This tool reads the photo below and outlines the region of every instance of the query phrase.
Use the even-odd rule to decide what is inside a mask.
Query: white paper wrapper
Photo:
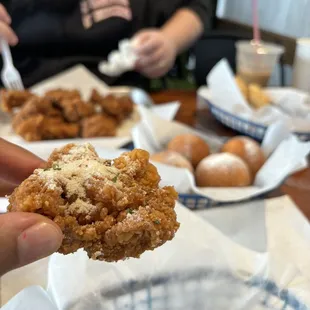
[[[49,296],[45,290],[38,286],[33,286],[25,289],[18,294],[7,304],[0,308],[3,310],[57,310],[57,308],[51,300]]]
[[[103,94],[109,93],[122,94],[130,94],[132,89],[125,87],[118,87],[110,88],[83,66],[79,65],[38,84],[31,89],[33,92],[39,95],[43,95],[46,91],[57,88],[72,89],[78,89],[84,99],[87,99],[94,88]],[[56,140],[36,142],[27,142],[13,132],[11,125],[11,122],[8,116],[2,112],[0,112],[0,137],[31,150],[34,148],[44,150],[49,153],[55,148],[71,142],[78,143],[83,143],[84,139]],[[122,126],[118,130],[116,137],[96,138],[87,139],[87,141],[91,143],[96,147],[107,147],[118,148],[130,142],[131,140],[131,129],[139,121],[140,116],[136,107],[131,118],[123,122]],[[153,112],[168,120],[173,119],[179,107],[179,103],[175,102],[174,103],[151,107]],[[144,102],[134,102],[137,104],[144,104]],[[140,97],[135,96],[138,101]]]
[[[113,264],[90,261],[82,250],[73,255],[64,256],[56,254],[52,256],[47,277],[47,259],[12,272],[2,277],[0,289],[2,303],[28,285],[40,285],[48,288],[48,296],[38,289],[24,291],[7,305],[5,310],[52,309],[51,299],[56,309],[127,309],[121,307],[121,303],[138,302],[147,298],[146,290],[142,288],[132,301],[129,291],[122,290],[118,308],[109,300],[101,295],[101,291],[108,290],[129,280],[139,281],[142,279],[152,281],[158,277],[169,277],[172,272],[178,272],[182,275],[186,275],[188,271],[208,270],[208,277],[202,281],[194,278],[183,286],[179,282],[169,286],[168,294],[170,302],[175,306],[167,309],[188,309],[229,309],[247,309],[267,309],[257,304],[269,294],[253,288],[244,287],[242,280],[252,279],[257,275],[262,280],[270,279],[275,281],[279,290],[288,289],[301,301],[310,306],[310,276],[308,264],[309,260],[310,230],[307,220],[298,212],[292,202],[285,197],[267,201],[253,202],[229,208],[218,209],[199,213],[205,220],[178,204],[176,209],[181,227],[174,240],[153,252],[147,252],[138,260],[130,260]],[[162,165],[158,165],[163,180],[162,184],[176,184],[181,181],[176,168],[171,170]],[[124,151],[100,148],[96,150],[103,158],[114,158]],[[274,309],[282,309],[284,302],[275,296],[268,298]],[[204,308],[193,308],[193,298],[182,298],[186,295],[205,301]],[[152,294],[163,302],[163,289],[153,287]],[[153,303],[153,308],[145,308],[145,303],[136,309],[165,309],[162,303]],[[3,198],[0,202],[0,209],[4,210],[8,202]],[[31,308],[31,300],[36,300],[40,308]],[[177,308],[176,304],[184,307]]]
[[[310,133],[310,114],[309,95],[299,90],[291,88],[271,88],[266,90],[273,102],[273,105],[267,106],[257,110],[252,109],[248,102],[244,98],[234,79],[233,73],[226,59],[222,59],[212,70],[207,77],[208,88],[203,86],[198,93],[204,98],[220,109],[230,113],[237,117],[253,122],[260,125],[267,126],[280,120],[285,121],[291,131],[295,132],[306,133]]]
[[[48,274],[48,295],[53,301],[57,309],[75,310],[80,309],[130,309],[135,305],[137,309],[233,309],[283,309],[285,302],[278,297],[287,293],[292,294],[301,302],[309,307],[310,303],[310,282],[308,261],[310,245],[310,229],[306,219],[298,211],[288,198],[284,197],[262,202],[261,206],[262,214],[267,213],[264,217],[254,217],[243,211],[249,209],[259,211],[252,203],[229,209],[217,209],[218,214],[209,214],[216,210],[199,212],[200,217],[179,205],[176,208],[181,227],[174,240],[154,251],[146,253],[138,260],[131,260],[112,264],[90,261],[84,252],[80,251],[73,255],[64,256],[56,254],[51,257]],[[208,271],[208,276],[199,280],[194,277],[190,281],[186,280],[182,283],[173,283],[163,287],[154,284],[158,277],[168,277],[178,271],[185,276],[189,270]],[[245,280],[253,280],[253,277],[258,277],[262,283],[268,279],[272,279],[279,290],[278,296],[272,296],[266,292],[262,293],[254,287],[247,288],[241,284]],[[131,294],[130,286],[124,286],[125,282],[131,281],[132,286],[142,279],[153,284],[153,288],[141,289],[136,294]],[[262,248],[260,252],[251,250],[239,244],[245,241],[249,244],[261,237]],[[229,224],[230,228],[225,231],[235,241],[232,241],[207,222],[216,222],[217,228]],[[112,302],[104,292],[119,286],[123,289],[117,293]],[[254,221],[259,223],[262,227],[252,230],[240,224],[241,219],[250,225]],[[263,236],[253,238],[255,231],[267,235],[267,239]],[[155,299],[150,303],[140,303],[147,300],[148,294]],[[193,303],[193,299],[202,300],[203,305]],[[267,308],[259,303],[266,299]],[[170,308],[165,308],[164,303],[168,300]]]
[[[193,175],[184,169],[174,168],[174,174],[178,175],[179,182],[182,186],[175,186],[180,193],[194,193],[205,196],[216,202],[233,202],[245,200],[259,196],[268,192],[278,187],[288,176],[301,169],[307,166],[306,158],[310,151],[310,142],[307,143],[299,141],[295,136],[291,134],[283,122],[279,122],[269,127],[265,140],[262,145],[264,151],[269,157],[265,164],[258,173],[253,186],[249,187],[235,188],[200,188],[196,187]],[[180,134],[189,133],[193,133],[198,135],[208,142],[213,152],[218,151],[220,147],[225,140],[214,136],[210,136],[201,132],[196,131],[189,127],[179,123],[166,121],[155,115],[143,107],[138,107],[142,116],[142,121],[133,130],[133,139],[135,147],[144,149],[153,154],[164,149],[169,141],[174,137]],[[167,171],[173,168],[166,166]]]

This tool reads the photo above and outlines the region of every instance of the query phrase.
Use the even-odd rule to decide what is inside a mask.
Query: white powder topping
[[[53,190],[59,187],[64,189],[67,198],[74,196],[77,198],[76,202],[71,205],[72,211],[85,214],[93,211],[96,207],[86,202],[85,203],[86,195],[85,186],[88,181],[96,177],[104,179],[105,184],[118,188],[122,187],[122,185],[118,178],[120,171],[115,167],[106,166],[102,160],[98,158],[97,154],[92,149],[89,144],[80,146],[76,146],[71,149],[70,153],[65,155],[58,161],[53,164],[52,168],[43,170],[44,169],[37,169],[36,172],[40,178],[44,179],[48,188]]]
[[[228,153],[222,153],[218,154],[213,154],[204,159],[198,166],[202,166],[206,169],[228,169],[232,167],[243,169],[248,169],[247,165],[246,164],[243,160],[236,156],[232,154]]]
[[[96,159],[99,157],[98,156],[94,150],[90,143],[85,143],[87,144],[75,145],[69,150],[68,154],[63,155],[61,159],[62,162],[68,162],[73,160],[82,159]]]

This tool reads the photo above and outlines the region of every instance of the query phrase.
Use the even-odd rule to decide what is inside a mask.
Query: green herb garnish
[[[50,169],[49,168],[45,168],[44,171],[49,171]]]
[[[61,170],[61,169],[58,164],[53,164],[52,168],[54,169],[52,170]]]
[[[133,214],[135,212],[130,208],[128,209],[127,210],[128,215],[129,214]]]
[[[161,223],[159,219],[155,219],[157,220],[154,220],[154,223],[158,225]]]
[[[117,176],[116,174],[112,180],[112,182],[116,183],[118,179],[119,174],[117,174]]]

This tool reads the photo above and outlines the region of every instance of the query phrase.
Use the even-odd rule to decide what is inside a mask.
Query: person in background
[[[42,258],[48,256],[57,251],[61,244],[62,240],[62,233],[59,227],[47,218],[37,214],[11,212],[7,214],[0,214],[0,277],[9,271],[33,262]],[[7,186],[8,193],[21,182],[31,174],[33,170],[44,165],[44,162],[36,156],[17,146],[0,139],[0,183],[5,183],[12,186]]]
[[[158,78],[163,76],[173,67],[177,55],[191,46],[204,31],[204,26],[211,17],[211,0],[81,0],[4,0],[0,6],[0,34],[12,47],[13,57],[15,65],[21,74],[25,85],[27,87],[74,65],[81,63],[110,85],[131,85],[144,86],[147,78]],[[136,64],[136,72],[129,72],[118,78],[105,76],[99,73],[97,68],[100,61],[105,60],[107,56],[112,50],[117,49],[119,41],[126,38],[134,38],[137,43],[136,48],[139,58]]]

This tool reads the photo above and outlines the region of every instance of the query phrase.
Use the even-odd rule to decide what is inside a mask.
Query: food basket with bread
[[[136,147],[146,149],[151,155],[151,159],[155,164],[164,165],[165,169],[160,167],[167,179],[175,180],[174,183],[180,194],[181,201],[192,208],[203,208],[225,203],[233,203],[256,198],[266,194],[279,186],[290,175],[306,166],[305,160],[310,151],[310,143],[301,141],[295,136],[289,133],[285,126],[281,123],[270,126],[262,145],[250,137],[244,136],[239,136],[232,138],[216,138],[176,122],[168,122],[141,107],[144,120],[133,129],[133,140]]]

